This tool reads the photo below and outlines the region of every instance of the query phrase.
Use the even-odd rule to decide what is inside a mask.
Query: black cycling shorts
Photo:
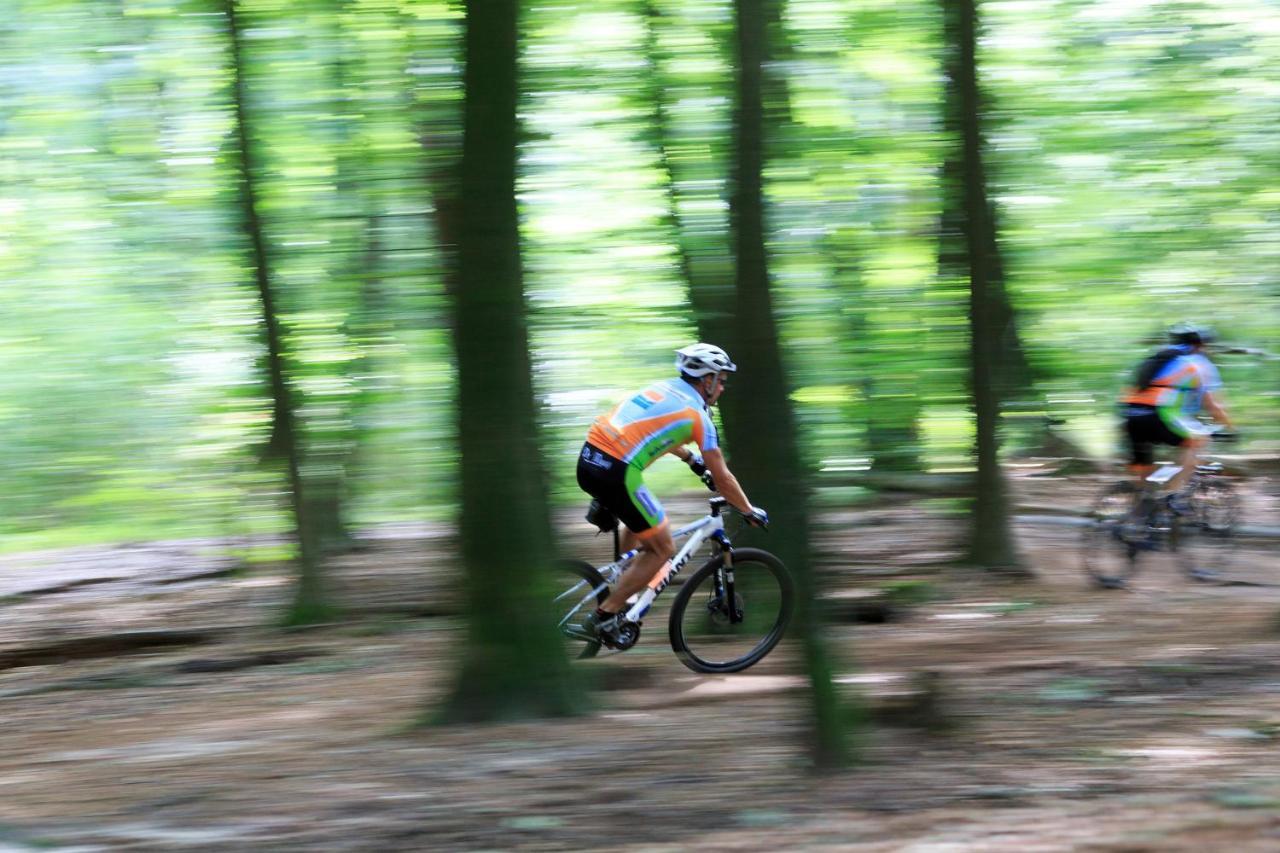
[[[659,528],[665,520],[665,511],[660,503],[649,491],[643,482],[641,470],[622,461],[587,443],[583,446],[577,468],[578,485],[617,516],[627,528],[638,534]]]
[[[1131,463],[1137,465],[1149,465],[1154,463],[1154,446],[1158,444],[1180,447],[1186,443],[1187,438],[1171,431],[1154,409],[1147,410],[1130,407],[1125,422],[1125,431],[1129,442]]]

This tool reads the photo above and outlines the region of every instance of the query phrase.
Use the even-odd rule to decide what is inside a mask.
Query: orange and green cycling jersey
[[[696,390],[681,379],[672,379],[651,385],[618,405],[611,411],[598,417],[592,425],[587,436],[588,443],[635,468],[646,469],[655,459],[675,446],[696,443],[700,451],[718,450],[718,435],[705,403]]]
[[[1209,430],[1195,418],[1201,409],[1204,396],[1217,390],[1223,384],[1215,366],[1204,355],[1187,350],[1174,357],[1155,374],[1146,388],[1130,388],[1120,399],[1127,406],[1126,415],[1133,417],[1155,413],[1171,431],[1180,436],[1203,435]]]

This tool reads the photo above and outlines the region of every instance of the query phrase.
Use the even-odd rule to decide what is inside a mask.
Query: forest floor
[[[1078,567],[1077,527],[1022,522],[1016,531],[1035,580],[1008,582],[953,565],[959,522],[937,503],[824,512],[822,550],[827,588],[872,589],[905,577],[925,582],[933,598],[881,624],[838,623],[829,630],[841,688],[870,706],[875,723],[861,736],[861,765],[839,775],[812,776],[802,746],[807,694],[789,641],[747,675],[694,675],[669,652],[659,613],[635,650],[575,665],[595,673],[599,711],[582,719],[429,729],[411,725],[450,687],[457,631],[449,532],[433,528],[383,528],[331,570],[348,617],[342,624],[289,633],[271,627],[287,600],[288,580],[278,567],[239,571],[221,542],[156,543],[22,555],[0,559],[0,849],[151,850],[424,850],[535,849],[977,851],[1280,850],[1280,546],[1258,542],[1244,549],[1233,584],[1193,584],[1157,556],[1130,591],[1104,592],[1088,588]],[[1016,488],[1025,501],[1084,508],[1098,481],[1021,477]],[[1280,499],[1265,481],[1247,495],[1251,521],[1280,524]],[[571,547],[602,556],[575,513],[561,519]],[[699,511],[691,498],[673,503],[679,517]]]

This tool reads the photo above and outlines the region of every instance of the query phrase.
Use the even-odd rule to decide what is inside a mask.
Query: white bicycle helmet
[[[736,372],[737,367],[722,348],[706,343],[695,343],[676,351],[675,364],[680,373],[696,377],[725,372]]]

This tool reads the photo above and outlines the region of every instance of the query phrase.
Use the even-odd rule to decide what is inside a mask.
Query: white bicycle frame
[[[673,540],[689,537],[670,562],[666,571],[660,572],[650,581],[648,586],[625,611],[625,620],[639,623],[657,598],[683,568],[690,558],[703,543],[723,532],[725,528],[723,515],[709,515],[676,530],[672,534]],[[620,556],[618,560],[598,569],[605,583],[588,591],[559,623],[562,628],[585,606],[595,603],[599,593],[618,578],[636,556],[640,553],[639,549],[633,549]],[[588,582],[584,579],[555,598],[558,602],[586,587]]]

